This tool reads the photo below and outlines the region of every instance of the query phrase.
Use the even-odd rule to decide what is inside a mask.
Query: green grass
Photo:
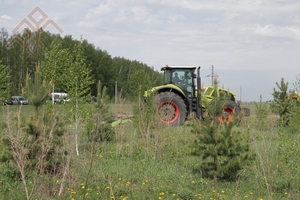
[[[279,146],[289,141],[294,141],[296,146],[299,146],[299,131],[293,134],[287,129],[276,127],[276,116],[268,115],[267,126],[264,130],[256,129],[255,106],[248,105],[251,110],[251,116],[243,118],[242,122],[236,127],[239,131],[249,133],[252,150],[256,155],[256,160],[242,171],[239,181],[227,182],[215,181],[203,178],[200,170],[201,158],[191,155],[191,146],[196,137],[191,131],[191,127],[187,124],[180,127],[157,127],[144,134],[139,134],[132,123],[121,124],[115,127],[115,141],[97,144],[95,149],[91,154],[91,144],[86,139],[84,134],[81,135],[79,150],[80,154],[76,155],[73,146],[73,139],[72,130],[66,130],[67,143],[74,150],[71,154],[71,163],[65,181],[60,177],[51,177],[46,181],[45,177],[37,177],[28,175],[29,188],[36,187],[33,199],[132,199],[136,200],[153,199],[245,199],[300,199],[300,181],[299,172],[300,160],[296,157],[289,157],[297,159],[290,161],[283,161],[278,152]],[[12,182],[6,185],[2,181],[0,199],[24,199],[24,190],[21,182]],[[118,105],[110,104],[113,113],[121,113],[132,114],[132,104]],[[35,114],[32,106],[22,106],[22,114],[27,116]],[[55,109],[66,114],[69,110],[63,105],[55,105]],[[6,106],[4,106],[0,117],[3,122],[6,115]],[[291,147],[285,151],[293,155],[298,148]],[[63,180],[64,192],[58,197],[58,193]],[[19,106],[9,106],[9,110],[15,112]],[[90,176],[87,175],[91,166]],[[3,164],[0,169],[4,170]],[[290,188],[286,185],[290,183]]]

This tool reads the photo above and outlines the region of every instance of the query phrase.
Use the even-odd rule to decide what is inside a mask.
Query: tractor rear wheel
[[[227,105],[225,105],[223,115],[221,116],[219,116],[219,121],[222,123],[224,123],[224,121],[227,123],[233,120],[234,118],[234,114],[235,114],[239,113],[241,109],[240,110],[240,106],[237,103],[233,101],[229,101]]]
[[[167,125],[176,126],[183,124],[183,123],[186,118],[187,113],[187,109],[185,104],[182,98],[178,95],[172,92],[163,92],[156,95],[156,101],[158,112],[159,117],[161,122]]]

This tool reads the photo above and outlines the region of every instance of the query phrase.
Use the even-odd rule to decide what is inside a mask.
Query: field
[[[255,104],[246,104],[242,106],[251,109],[251,117],[244,117],[240,123],[234,129],[240,132],[248,134],[251,150],[255,155],[255,160],[239,172],[239,178],[235,181],[221,181],[204,178],[199,169],[201,165],[201,157],[191,154],[192,145],[197,137],[191,130],[190,121],[180,127],[170,127],[158,126],[153,128],[143,127],[137,129],[134,122],[122,123],[114,127],[114,133],[111,141],[93,143],[88,141],[84,127],[79,135],[79,155],[77,155],[75,149],[73,121],[69,119],[70,115],[69,107],[63,104],[52,107],[69,121],[65,127],[64,140],[64,146],[69,152],[63,159],[62,173],[51,176],[36,176],[33,172],[25,172],[25,177],[26,184],[19,179],[9,179],[10,171],[7,163],[1,163],[0,168],[0,199],[26,199],[26,189],[30,199],[125,199],[143,200],[148,199],[244,199],[300,199],[299,152],[299,130],[278,126],[278,116],[269,113],[266,118],[258,120]],[[114,116],[133,116],[133,104],[110,104],[110,108]],[[0,119],[3,124],[10,111],[16,119],[19,106],[2,106]],[[21,114],[25,121],[35,115],[34,106],[22,106]]]

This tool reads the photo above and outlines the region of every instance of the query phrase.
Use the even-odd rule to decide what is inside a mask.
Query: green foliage
[[[273,90],[273,94],[272,92],[273,97],[273,101],[270,106],[271,109],[273,113],[278,114],[283,123],[284,126],[287,126],[289,123],[291,119],[293,109],[295,105],[293,101],[289,98],[288,97],[288,82],[284,82],[284,78],[282,78],[280,83],[276,82],[277,90],[274,87]]]
[[[27,74],[26,79],[26,84],[24,88],[23,94],[25,98],[28,98],[30,104],[31,104],[35,107],[36,111],[36,118],[38,121],[39,112],[39,108],[44,105],[49,98],[50,88],[50,84],[42,80],[39,63],[36,64],[36,69],[34,75],[34,77],[33,81],[29,74]]]
[[[107,91],[109,96],[111,97],[113,96],[115,91],[114,89],[114,85],[118,71],[118,68],[122,65],[114,65],[113,60],[113,58],[106,51],[102,51],[100,48],[96,48],[93,44],[88,43],[87,40],[83,40],[82,43],[83,47],[87,65],[91,72],[92,80],[93,78],[93,83],[91,86],[91,91],[94,96],[97,96],[97,88],[98,80],[100,80],[103,85],[107,87]]]
[[[79,136],[81,132],[81,124],[84,124],[87,120],[86,121],[88,113],[83,108],[83,104],[91,100],[91,94],[90,96],[91,87],[90,87],[93,82],[91,76],[91,72],[88,68],[86,62],[86,58],[84,54],[84,49],[81,41],[76,41],[73,52],[73,60],[70,65],[67,69],[69,74],[63,74],[64,84],[64,89],[72,99],[72,101],[68,103],[71,108],[71,115],[70,119],[74,124],[75,129],[74,131],[75,143],[75,147],[77,155],[79,155]]]
[[[64,84],[64,89],[76,102],[77,105],[79,99],[84,101],[87,99],[85,98],[90,98],[90,87],[93,82],[91,78],[91,72],[88,68],[86,64],[86,58],[84,55],[82,43],[78,41],[75,45],[75,48],[73,54],[74,56],[73,61],[70,65],[68,69],[68,73],[63,74]]]
[[[199,168],[205,177],[213,178],[215,180],[219,180],[234,181],[238,179],[239,172],[253,159],[248,142],[248,135],[239,131],[235,131],[234,128],[238,122],[238,120],[236,120],[221,124],[218,118],[214,117],[212,119],[207,117],[204,122],[194,122],[192,125],[192,131],[197,134],[197,139],[194,141],[192,154],[202,157],[202,161]],[[228,101],[228,95],[224,92],[218,96],[216,95],[207,108],[209,112],[209,116],[218,116],[222,115],[224,107]],[[215,88],[217,88],[217,84],[215,84]]]
[[[295,102],[296,106],[293,108],[292,115],[290,122],[289,126],[290,125],[293,128],[297,130],[299,130],[300,128],[300,122],[299,124],[300,120],[300,102]]]
[[[64,150],[61,148],[63,144],[62,139],[64,132],[64,122],[50,107],[45,109],[43,113],[40,117],[42,119],[39,124],[36,124],[35,120],[31,118],[27,119],[27,122],[20,122],[18,118],[16,119],[11,119],[10,123],[18,123],[18,127],[14,127],[9,124],[5,130],[4,128],[4,134],[2,140],[5,145],[5,154],[1,160],[6,162],[13,160],[19,166],[21,162],[25,166],[24,170],[29,173],[37,170],[39,174],[50,173],[60,173],[59,169],[62,163],[61,158],[64,154]],[[22,148],[22,154],[18,151]],[[12,156],[6,156],[8,155],[14,155]],[[18,145],[23,145],[22,147]]]
[[[22,107],[21,105],[13,117],[12,112],[8,110],[6,121],[6,125],[1,134],[1,161],[2,163],[0,167],[4,166],[8,167],[4,170],[2,170],[1,181],[8,181],[1,184],[0,190],[6,188],[6,191],[2,193],[10,199],[11,190],[15,190],[15,194],[13,194],[13,198],[24,199],[26,193],[26,199],[31,199],[31,195],[36,191],[36,187],[33,185],[43,178],[50,176],[61,176],[63,168],[62,167],[65,151],[62,147],[63,143],[64,123],[63,121],[52,108],[44,109],[44,112],[39,114],[40,120],[38,124],[35,119],[28,115],[25,121],[20,112]],[[21,180],[24,188],[20,191],[20,180]]]
[[[4,100],[4,99],[9,97],[10,93],[10,91],[11,87],[10,89],[11,84],[9,83],[10,77],[10,72],[8,72],[7,67],[8,66],[3,65],[0,59],[0,101]]]
[[[262,97],[260,97],[260,101],[259,103],[255,103],[256,113],[256,126],[260,129],[268,128],[266,127],[267,123],[267,118],[269,114],[268,104],[267,106],[267,104],[262,102]]]
[[[291,152],[299,145],[298,134],[290,134],[285,126],[281,128],[288,140],[282,143],[285,147],[290,143],[292,149],[286,150],[294,157],[288,157],[292,163],[286,165],[285,159],[279,157],[279,144],[281,144],[281,137],[279,139],[277,126],[270,125],[270,129],[261,131],[248,129],[248,121],[257,121],[254,115],[243,119],[243,123],[233,128],[232,133],[245,135],[243,143],[248,143],[252,147],[257,143],[257,155],[261,155],[263,162],[251,162],[239,172],[239,179],[232,181],[216,181],[205,178],[201,169],[202,155],[196,156],[191,155],[191,145],[200,134],[204,134],[203,128],[211,124],[210,118],[196,126],[199,130],[196,135],[190,132],[191,126],[149,128],[147,133],[139,134],[133,123],[120,124],[114,127],[115,134],[113,142],[91,143],[84,134],[80,134],[82,153],[76,157],[71,149],[74,145],[73,124],[63,121],[67,105],[56,105],[46,104],[42,110],[46,109],[45,113],[49,111],[49,115],[41,115],[40,119],[50,126],[57,124],[50,121],[53,112],[64,123],[56,134],[63,134],[64,141],[58,137],[59,141],[63,142],[63,147],[55,146],[61,153],[62,148],[68,152],[64,154],[52,153],[53,160],[57,155],[61,164],[54,169],[59,170],[59,174],[39,174],[35,171],[28,171],[25,178],[28,189],[34,188],[31,199],[84,199],[107,199],[158,199],[279,199],[299,199],[300,189],[299,173],[295,173],[297,168],[300,164],[296,157],[297,151]],[[0,177],[3,181],[0,185],[0,199],[26,199],[19,172],[15,166],[13,160],[6,160],[11,164],[9,169],[8,165],[0,165]],[[124,104],[120,105],[110,104],[109,109],[114,112],[130,112],[132,104]],[[22,114],[29,117],[34,111],[32,106],[22,106]],[[95,105],[90,103],[84,105],[86,110],[92,108],[96,113]],[[2,107],[3,113],[8,107],[12,111],[18,110],[19,106]],[[243,132],[255,133],[255,137],[251,137],[251,142]],[[267,183],[274,189],[269,192],[266,187]],[[17,128],[16,120],[9,125]],[[288,180],[290,180],[290,190],[288,190]],[[87,181],[87,173],[90,169],[90,174]],[[3,128],[1,136],[6,135]],[[95,145],[93,151],[88,147]],[[255,104],[250,104],[251,108],[255,108]],[[224,126],[222,130],[226,130],[225,124],[219,126]],[[27,127],[22,125],[22,130]],[[68,159],[70,164],[65,164]],[[28,124],[21,119],[22,123]],[[91,158],[93,163],[91,168]]]
[[[130,85],[130,89],[133,95],[133,97],[138,97],[139,101],[140,101],[142,96],[146,90],[148,90],[151,86],[151,82],[148,74],[143,70],[136,70],[130,77],[129,83]]]
[[[11,159],[12,159],[12,153],[9,148],[9,140],[6,138],[2,138],[0,142],[0,153],[1,151],[0,158],[0,162],[5,162]]]
[[[293,107],[291,120],[290,121],[290,126],[295,129],[298,130],[300,129],[300,122],[299,124],[300,118],[300,101],[298,99],[294,99],[295,103],[294,101],[295,106]],[[293,83],[295,90],[291,95],[292,95],[296,94],[294,95],[298,96],[300,92],[300,75],[299,73],[296,77],[296,80],[294,84]]]
[[[180,197],[182,199],[186,199],[186,200],[194,198],[193,197],[193,193],[190,189],[186,188],[182,188],[180,189],[179,189],[178,193],[178,197]]]
[[[63,120],[64,111],[69,105],[43,106],[47,111],[39,116],[40,122],[37,126],[31,118],[32,106],[22,106],[22,112],[26,118],[21,118],[18,125],[18,115],[9,123],[1,129],[1,143],[0,147],[5,163],[0,164],[0,199],[26,199],[20,179],[21,175],[13,158],[8,133],[13,133],[13,139],[20,139],[20,149],[30,156],[30,160],[26,161],[26,172],[25,180],[29,189],[34,188],[32,199],[80,199],[84,198],[89,199],[151,199],[155,198],[166,199],[245,199],[299,199],[300,188],[299,167],[300,163],[296,156],[298,152],[299,141],[296,134],[288,134],[284,131],[286,139],[279,138],[275,127],[270,124],[270,129],[258,133],[254,139],[258,139],[258,153],[264,151],[267,155],[263,159],[268,168],[270,161],[276,164],[267,170],[274,172],[273,176],[264,176],[265,168],[261,167],[260,163],[249,163],[249,168],[239,171],[244,175],[234,182],[217,182],[204,178],[201,173],[202,155],[198,152],[199,157],[190,156],[190,145],[197,136],[196,147],[202,141],[198,139],[207,132],[214,132],[221,135],[219,141],[226,141],[232,143],[232,147],[226,149],[238,149],[234,141],[240,141],[239,136],[244,137],[241,147],[246,143],[250,145],[254,143],[247,143],[248,137],[243,134],[247,129],[249,120],[256,121],[256,118],[251,116],[238,127],[229,128],[230,124],[219,124],[217,120],[212,125],[209,118],[200,124],[193,124],[196,134],[190,134],[188,126],[174,128],[170,127],[157,129],[156,111],[151,98],[148,104],[138,104],[135,108],[134,128],[130,123],[114,126],[114,142],[104,142],[94,151],[84,151],[80,156],[73,156],[72,151],[67,152],[70,165],[61,165],[65,155],[62,151],[74,146],[74,134],[75,124],[68,123]],[[154,85],[162,85],[162,75],[142,63],[122,58],[113,58],[106,52],[94,47],[84,41],[84,51],[87,67],[91,72],[92,79],[91,90],[95,96],[97,92],[97,80],[102,80],[103,85],[107,86],[107,93],[111,99],[114,94],[114,83],[118,80],[118,91],[123,93],[129,100],[134,92],[130,86],[129,82],[136,70],[143,69]],[[1,46],[0,58],[12,73],[12,90],[14,94],[20,94],[24,85],[27,66],[32,75],[34,58],[29,56],[24,59],[22,55],[22,46],[16,43],[8,51],[5,44]],[[62,48],[71,52],[75,51],[76,41],[69,35],[62,38]],[[47,49],[56,36],[46,32],[41,32],[41,41]],[[88,186],[85,182],[91,155],[95,159]],[[266,179],[271,179],[270,183],[275,189],[270,194],[261,183]],[[44,158],[43,162],[39,164],[38,157],[41,161],[42,151],[48,144],[53,145]],[[86,140],[86,135],[79,134],[79,139],[84,142],[80,147],[90,146],[91,140]],[[230,132],[239,137],[228,139],[224,136]],[[54,133],[53,140],[47,139],[45,133]],[[69,72],[67,67],[61,74],[55,75],[62,77]],[[81,104],[83,111],[93,104]],[[105,122],[109,122],[109,113],[106,117],[100,116]],[[220,165],[226,169],[223,159],[224,155],[220,160]],[[85,128],[85,121],[78,121],[78,124]],[[19,109],[19,106],[7,106],[12,110]],[[35,154],[28,154],[28,150],[36,150]],[[263,146],[264,141],[269,144],[268,149]],[[91,130],[95,129],[94,124],[90,122]],[[84,120],[92,115],[82,115]],[[267,136],[266,141],[261,140],[261,136]],[[222,143],[218,142],[216,147],[221,148]],[[278,145],[278,154],[273,155]],[[56,79],[55,88],[60,87]],[[290,119],[290,125],[297,122]],[[47,169],[45,173],[41,173],[42,168]],[[222,173],[228,177],[234,174]],[[93,109],[95,118],[97,110]],[[109,109],[117,109],[112,105]],[[208,157],[203,163],[210,161]],[[74,119],[74,112],[70,118]],[[3,107],[2,113],[6,113]],[[4,114],[0,118],[6,118]],[[127,108],[128,104],[122,106]],[[37,135],[38,141],[34,139]],[[242,156],[247,154],[246,150]]]
[[[134,105],[133,112],[135,117],[134,120],[134,124],[138,132],[138,133],[143,135],[149,133],[150,130],[158,127],[159,123],[157,111],[157,108],[154,101],[154,94],[151,93],[149,96],[147,96],[145,100]]]
[[[0,60],[4,63],[11,74],[9,82],[12,83],[9,88],[14,95],[19,95],[25,84],[26,74],[28,72],[32,74],[35,69],[34,63],[40,62],[42,66],[41,70],[44,78],[47,82],[52,81],[52,91],[63,92],[68,92],[65,86],[65,77],[69,76],[69,70],[70,64],[75,59],[71,56],[76,54],[78,45],[78,41],[73,39],[71,35],[66,35],[65,37],[40,30],[34,33],[27,29],[24,36],[28,36],[18,42],[14,42],[8,49],[7,45],[8,41],[12,41],[16,37],[20,37],[19,35],[9,36],[5,29],[1,29],[0,39],[0,43],[4,43],[0,47]],[[130,87],[129,80],[133,73],[138,70],[144,70],[149,76],[153,85],[162,85],[163,75],[145,64],[138,61],[134,61],[121,57],[113,57],[106,51],[94,46],[86,40],[82,40],[81,44],[86,66],[89,70],[92,81],[90,87],[92,95],[96,96],[97,92],[97,81],[101,80],[102,84],[107,87],[108,96],[112,99],[115,94],[115,82],[118,81],[118,94],[122,94],[125,98],[131,100],[132,96],[132,92]],[[30,35],[32,36],[31,40],[27,37]],[[28,51],[28,49],[33,49],[33,51]]]
[[[51,82],[52,88],[52,92],[58,91],[59,92],[64,92],[64,87],[65,80],[63,74],[64,74],[68,73],[67,69],[71,62],[71,59],[70,54],[68,49],[62,47],[62,40],[57,36],[51,43],[51,44],[49,48],[45,53],[45,58],[42,64],[41,72],[44,79],[49,83]]]
[[[228,102],[230,98],[228,94],[223,90],[219,91],[219,96],[216,94],[218,91],[217,85],[214,90],[213,98],[209,103],[206,108],[207,111],[210,117],[213,118],[214,123],[219,121],[218,117],[223,115],[224,110],[223,110],[225,106]]]
[[[9,199],[8,197],[10,192],[10,188],[13,188],[16,184],[17,183],[19,174],[17,170],[16,169],[11,167],[8,162],[0,162],[0,193],[1,193],[3,197],[7,197],[7,199]]]
[[[207,119],[204,125],[196,124],[193,125],[194,129],[198,135],[198,139],[195,140],[193,154],[200,156],[203,160],[201,163],[200,169],[205,177],[212,178],[216,180],[222,180],[233,181],[238,179],[238,175],[241,170],[247,165],[252,158],[248,141],[247,135],[242,133],[239,131],[234,131],[233,128],[235,126],[234,122],[225,123],[225,125],[209,123]],[[200,130],[199,132],[199,128],[195,128],[195,126],[201,126]]]
[[[136,96],[132,97],[132,95],[137,93],[137,90],[139,90],[137,86],[133,86],[130,82],[135,82],[134,77],[136,77],[137,73],[140,73],[143,77],[143,71],[146,75],[147,73],[147,77],[146,80],[139,79],[141,80],[145,83],[147,84],[142,86],[143,87],[147,86],[148,84],[147,79],[149,78],[151,82],[151,86],[147,89],[151,88],[153,86],[162,85],[163,83],[163,74],[162,74],[147,66],[147,65],[137,61],[131,61],[127,59],[118,57],[114,57],[116,58],[113,58],[113,63],[112,63],[115,69],[115,77],[116,77],[114,81],[117,81],[118,85],[118,93],[122,93],[123,97],[127,99],[132,100],[130,101],[136,100]],[[130,90],[134,88],[134,91]],[[140,71],[138,72],[135,71]],[[111,92],[113,91],[108,91]]]
[[[99,80],[98,85],[98,89],[97,102],[96,102],[93,110],[92,111],[92,115],[88,127],[87,125],[88,131],[87,129],[89,141],[100,142],[105,142],[113,140],[115,136],[115,133],[113,129],[111,124],[114,120],[108,104],[107,88],[106,87],[102,87],[102,85]]]
[[[277,185],[273,186],[278,190],[283,191],[289,191],[289,193],[292,189],[297,187],[295,184],[295,178],[296,180],[300,177],[298,177],[299,171],[299,164],[298,160],[300,152],[300,148],[299,145],[292,136],[281,127],[279,130],[279,144],[277,150],[278,171],[280,179],[277,181]]]
[[[217,77],[214,77],[214,85],[212,86],[208,86],[205,91],[202,95],[201,103],[205,109],[207,115],[209,115],[212,120],[216,123],[220,122],[229,121],[232,119],[238,119],[240,120],[242,116],[240,112],[240,108],[239,106],[235,101],[235,94],[223,88],[218,87],[218,82]]]

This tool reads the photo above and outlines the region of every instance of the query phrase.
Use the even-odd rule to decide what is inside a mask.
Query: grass
[[[256,121],[254,105],[242,105],[251,109],[251,117],[245,117],[236,129],[249,133],[252,150],[257,155],[254,163],[243,170],[239,180],[234,182],[223,182],[204,179],[199,170],[202,158],[191,155],[191,146],[196,136],[191,131],[191,127],[187,124],[180,127],[157,127],[144,134],[138,133],[131,122],[114,127],[116,134],[113,142],[98,143],[93,152],[90,144],[82,133],[79,149],[80,153],[77,157],[74,152],[71,152],[71,161],[65,181],[60,177],[50,177],[46,182],[45,177],[38,177],[28,174],[27,179],[28,187],[34,189],[33,199],[138,199],[231,199],[300,199],[300,187],[299,166],[300,162],[297,155],[294,161],[284,161],[278,153],[279,146],[284,144],[289,145],[286,141],[294,141],[296,146],[284,149],[281,151],[295,155],[297,151],[299,132],[290,133],[288,129],[283,129],[276,126],[276,116],[269,115],[267,119],[268,125],[264,130],[255,128]],[[0,177],[0,199],[25,199],[21,182],[10,182],[6,179]],[[128,115],[132,114],[132,104],[110,104],[113,113],[124,113]],[[22,114],[26,116],[34,114],[33,106],[22,106]],[[73,141],[72,129],[65,132],[67,144],[72,145]],[[69,110],[63,105],[55,105],[55,109],[66,114]],[[2,122],[6,118],[6,106],[3,106],[0,118]],[[15,112],[19,106],[9,106],[9,110]],[[63,193],[58,195],[59,188],[64,185]],[[6,166],[2,164],[0,169],[4,170]],[[90,176],[87,175],[91,166]]]

